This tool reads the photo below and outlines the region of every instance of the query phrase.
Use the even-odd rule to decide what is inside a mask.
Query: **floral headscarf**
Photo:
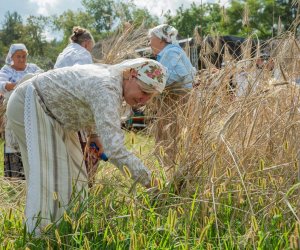
[[[15,52],[20,50],[25,51],[28,55],[28,51],[25,45],[21,43],[17,44],[13,44],[11,45],[8,53],[6,57],[5,63],[9,65],[13,65],[12,57]]]
[[[177,38],[178,30],[173,27],[167,24],[161,24],[163,25],[159,25],[151,29],[150,29],[148,34],[151,38],[152,35],[154,35],[160,39],[164,40],[168,43],[176,44],[178,43]]]
[[[136,58],[138,59],[133,59],[127,60],[116,66],[120,67],[121,65],[121,69],[126,69],[130,68],[135,70],[134,76],[154,90],[158,91],[158,92],[162,93],[165,87],[166,81],[166,68],[158,62],[154,60],[145,58]]]

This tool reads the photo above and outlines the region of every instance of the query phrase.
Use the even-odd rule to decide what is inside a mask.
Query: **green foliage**
[[[82,11],[74,12],[70,10],[69,10],[58,16],[54,15],[51,20],[54,28],[54,30],[63,32],[63,47],[67,45],[69,41],[69,37],[71,36],[72,32],[74,26],[80,26],[84,28],[89,29],[92,33],[96,33],[96,32],[93,25],[95,21],[94,17],[87,13]]]
[[[5,15],[5,18],[1,34],[1,42],[8,48],[13,41],[17,41],[22,38],[22,27],[23,29],[22,19],[20,15],[16,12],[10,13],[11,12],[7,12]]]
[[[156,16],[152,16],[147,9],[143,9],[137,8],[133,1],[123,2],[124,1],[102,0],[83,0],[83,4],[86,8],[88,14],[94,17],[94,27],[96,32],[108,32],[113,30],[117,26],[123,23],[128,22],[132,23],[136,25],[140,25],[144,22],[145,27],[151,27],[158,24],[158,19]]]
[[[113,23],[113,22],[116,17],[116,13],[113,8],[114,2],[113,0],[83,0],[82,3],[84,7],[85,7],[88,14],[94,17],[95,23],[95,28],[97,32],[107,31],[111,30]]]
[[[227,187],[222,190],[216,189],[215,197],[219,201],[213,202],[212,193],[203,192],[201,184],[197,185],[189,195],[181,196],[174,194],[172,185],[167,186],[158,193],[152,193],[140,188],[131,188],[128,181],[116,174],[109,174],[109,166],[104,162],[100,167],[99,179],[90,191],[88,196],[83,192],[73,194],[70,205],[63,215],[59,223],[49,224],[44,230],[40,238],[27,232],[23,222],[24,204],[24,186],[4,181],[0,182],[0,196],[2,203],[0,210],[0,244],[3,249],[62,249],[295,249],[299,247],[300,228],[299,223],[288,208],[284,211],[275,206],[281,202],[274,201],[270,202],[268,194],[259,202],[253,200],[254,204],[255,214],[249,214],[248,205],[242,198],[244,196],[243,191],[238,189],[234,182],[229,182]],[[126,135],[127,146],[135,150],[141,145],[147,146],[143,150],[150,151],[154,142],[142,134],[135,134],[131,132]],[[294,194],[300,185],[296,185],[288,194],[293,206],[298,203],[298,193]]]
[[[147,9],[141,9],[137,8],[133,10],[132,15],[132,21],[135,25],[139,26],[143,24],[145,27],[146,28],[150,28],[155,26],[159,24],[157,16],[152,16]]]
[[[278,17],[280,17],[285,30],[288,30],[292,25],[297,15],[297,14],[299,3],[298,1],[288,0],[276,0],[275,2],[274,0],[274,10],[276,14],[275,15],[275,21],[278,22]],[[273,2],[272,0],[269,0],[269,2]]]
[[[171,16],[169,11],[165,16],[168,23],[178,29],[179,33],[182,37],[189,37],[193,36],[195,27],[200,27],[201,33],[206,34],[213,30],[217,29],[218,25],[221,20],[221,10],[219,4],[209,4],[197,5],[194,2],[189,9],[183,9],[182,5],[176,12],[176,16]]]
[[[292,0],[283,1],[281,0],[273,1],[275,0],[232,0],[230,6],[226,10],[227,19],[227,23],[223,25],[224,33],[242,36],[246,36],[254,32],[259,38],[269,38],[278,34],[278,30],[281,28],[284,30],[288,30],[296,16],[296,10],[295,5],[292,4]],[[279,17],[282,24],[282,27],[278,27]],[[247,9],[249,13],[245,13],[245,9]]]
[[[49,23],[46,17],[40,16],[32,16],[28,17],[25,24],[23,24],[20,17],[16,12],[12,14],[8,13],[6,14],[6,18],[4,28],[0,34],[1,38],[0,48],[2,60],[4,65],[4,60],[11,44],[16,43],[24,43],[29,51],[29,62],[37,63],[38,66],[46,70],[47,70],[53,67],[52,61],[56,58],[57,54],[53,54],[53,51],[50,51],[51,43],[46,42],[44,32]]]
[[[280,29],[284,30],[288,30],[291,26],[297,14],[297,3],[292,3],[296,1],[288,0],[232,0],[228,7],[222,7],[218,4],[207,4],[197,5],[193,3],[190,8],[184,9],[181,7],[177,10],[175,16],[171,16],[169,11],[165,16],[168,23],[174,26],[179,30],[179,34],[185,37],[193,36],[193,31],[196,26],[201,27],[200,31],[202,35],[212,34],[216,33],[224,35],[235,35],[244,37],[254,33],[261,39],[269,38],[276,35]],[[278,23],[281,23],[283,27],[279,27]]]
[[[51,69],[53,69],[54,65],[55,60],[56,62],[56,57],[54,58],[44,56],[40,57],[41,56],[37,56],[33,57],[29,57],[27,62],[34,63],[39,66],[39,67],[45,71],[47,71]]]
[[[4,139],[3,141],[0,137],[0,176],[3,176],[4,172],[4,148],[3,150],[4,144]]]
[[[69,42],[69,38],[72,32],[73,26],[79,26],[89,29],[97,41],[107,37],[115,30],[122,26],[124,23],[129,22],[137,26],[143,23],[146,28],[150,28],[158,24],[158,17],[151,15],[147,9],[141,9],[136,6],[133,1],[95,0],[81,0],[85,10],[73,11],[69,10],[60,15],[53,15],[50,19],[42,16],[30,16],[24,24],[20,15],[16,12],[11,13],[7,11],[3,26],[0,32],[0,62],[2,65],[10,44],[17,42],[25,43],[29,50],[32,59],[40,63],[43,68],[48,69],[53,65],[58,55]],[[229,6],[224,7],[219,4],[206,3],[199,5],[193,3],[186,10],[181,6],[173,17],[168,11],[165,17],[167,22],[177,28],[181,37],[192,37],[196,27],[201,36],[209,34],[232,35],[245,37],[251,34],[256,34],[258,38],[264,39],[277,35],[279,31],[284,31],[292,28],[296,30],[293,22],[296,17],[298,7],[298,3],[292,0],[232,0]],[[50,41],[46,40],[46,31],[53,36],[54,32],[58,32],[62,34],[62,40],[56,41],[57,40]]]
[[[110,181],[96,186],[91,189],[90,195],[83,200],[81,195],[74,195],[70,206],[61,219],[59,224],[51,224],[45,228],[41,237],[37,237],[27,232],[23,224],[22,212],[15,209],[1,210],[0,243],[5,249],[23,249],[27,246],[31,249],[136,249],[248,249],[288,249],[299,237],[299,232],[295,230],[299,227],[295,221],[289,219],[291,215],[278,211],[274,213],[270,212],[269,216],[250,216],[241,209],[234,207],[234,201],[225,199],[220,202],[214,216],[212,202],[199,197],[197,191],[190,197],[178,197],[171,192],[157,197],[147,193],[143,190],[137,190],[137,194],[129,193],[124,184],[118,184]]]
[[[21,37],[18,42],[24,43],[32,56],[44,56],[45,54],[45,49],[47,45],[47,42],[45,41],[44,32],[47,21],[46,17],[41,16],[37,17],[33,16],[31,16],[27,18],[27,24],[23,26],[22,30],[21,31]]]
[[[114,2],[113,5],[113,9],[115,13],[115,18],[114,23],[118,19],[123,23],[125,22],[132,21],[132,11],[136,8],[135,4],[131,1],[127,2],[127,3],[120,1],[122,2]]]
[[[69,10],[58,16],[53,14],[50,19],[42,16],[30,16],[24,24],[21,17],[17,12],[12,13],[8,12],[5,16],[3,28],[0,32],[0,66],[4,65],[4,60],[8,51],[9,47],[12,43],[24,43],[27,47],[30,55],[29,62],[35,63],[45,70],[52,69],[58,55],[68,44],[74,26],[80,26],[89,30],[93,35],[96,42],[110,35],[113,31],[126,22],[130,22],[135,25],[139,26],[143,23],[146,27],[151,27],[158,24],[158,17],[150,15],[149,10],[137,8],[133,2],[116,2],[112,0],[84,0],[82,4],[86,7],[86,11],[78,11],[74,12]],[[51,41],[47,40],[46,31],[50,37],[54,37],[55,32],[63,33],[62,40],[58,41],[54,39]]]

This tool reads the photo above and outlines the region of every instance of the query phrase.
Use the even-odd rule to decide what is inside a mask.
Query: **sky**
[[[68,10],[76,11],[79,10],[84,10],[84,8],[81,4],[81,0],[0,0],[0,27],[3,25],[5,13],[8,11],[13,12],[15,11],[22,16],[24,22],[28,16],[32,15],[36,16],[40,15],[49,16],[55,14],[59,15]],[[207,2],[220,2],[222,4],[226,4],[229,0],[133,0],[137,7],[142,8],[148,9],[150,13],[159,17],[161,22],[163,22],[163,16],[169,9],[172,14],[176,14],[176,11],[182,4],[184,8],[188,8],[192,2],[199,4]]]

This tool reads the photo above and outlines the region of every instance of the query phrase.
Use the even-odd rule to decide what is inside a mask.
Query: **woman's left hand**
[[[16,86],[16,84],[11,82],[7,82],[5,86],[5,88],[8,92],[9,91],[15,90],[14,89]]]
[[[94,157],[99,158],[100,156],[104,151],[104,149],[99,136],[89,136],[87,142],[86,147],[87,147],[85,151]],[[97,150],[96,148],[91,146],[93,144],[97,146]]]

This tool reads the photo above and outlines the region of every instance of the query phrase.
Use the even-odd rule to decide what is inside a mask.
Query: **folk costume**
[[[93,60],[90,52],[79,44],[75,43],[70,43],[59,55],[54,66],[54,68],[60,68],[74,65],[78,64],[82,65],[87,64],[92,64]]]
[[[87,175],[86,170],[83,166],[83,155],[75,132],[83,129],[99,135],[106,154],[111,162],[123,172],[123,166],[127,166],[133,179],[145,185],[150,184],[151,172],[144,165],[140,159],[126,149],[124,145],[124,136],[121,128],[120,117],[123,99],[123,70],[133,68],[136,72],[136,77],[150,88],[161,93],[164,89],[166,78],[165,68],[154,60],[140,58],[125,61],[116,65],[78,65],[56,69],[39,75],[21,84],[14,92],[8,101],[7,114],[9,125],[13,130],[19,142],[23,160],[28,188],[25,214],[29,231],[33,231],[39,214],[41,219],[40,227],[43,227],[53,221],[59,220],[70,201],[72,192],[87,191]],[[54,194],[57,199],[52,199]]]
[[[5,87],[7,82],[15,83],[17,84],[25,75],[34,73],[43,72],[36,64],[30,63],[26,63],[26,68],[22,71],[18,71],[11,67],[13,64],[12,56],[16,51],[21,50],[28,52],[26,46],[23,44],[12,44],[10,48],[5,61],[6,65],[3,66],[0,71],[0,91],[4,97],[4,106],[7,101],[12,92],[13,91],[7,91]],[[5,134],[4,157],[4,176],[11,177],[24,178],[24,172],[21,157],[20,151],[17,142],[10,129],[5,125]]]
[[[174,27],[166,24],[162,24],[149,30],[148,37],[154,36],[166,42],[166,46],[157,54],[156,60],[167,68],[167,80],[166,87],[163,94],[157,99],[157,115],[158,119],[155,130],[155,134],[157,149],[157,155],[161,155],[160,151],[160,147],[164,148],[165,156],[161,159],[168,170],[171,166],[175,166],[175,159],[179,152],[178,142],[178,138],[180,134],[180,124],[182,121],[182,114],[186,113],[185,111],[189,93],[193,87],[193,83],[196,72],[185,52],[178,44],[177,36],[178,32]]]

